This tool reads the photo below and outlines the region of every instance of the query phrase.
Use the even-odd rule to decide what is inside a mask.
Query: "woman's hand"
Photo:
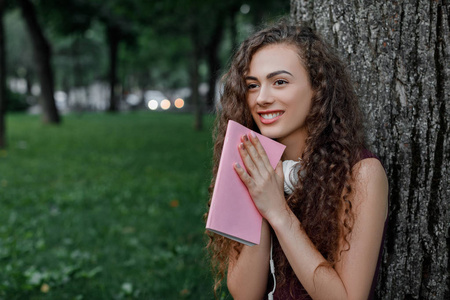
[[[268,220],[276,215],[286,209],[286,205],[284,195],[284,187],[283,189],[284,180],[281,160],[277,165],[275,171],[272,167],[265,151],[257,137],[251,134],[242,136],[242,142],[239,146],[239,151],[245,166],[245,169],[237,163],[233,164],[235,169],[240,178],[246,186],[256,206],[263,217]]]

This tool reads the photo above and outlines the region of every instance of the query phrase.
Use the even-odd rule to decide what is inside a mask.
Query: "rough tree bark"
[[[6,92],[6,65],[5,42],[5,34],[3,18],[5,8],[6,0],[0,0],[0,149],[6,148],[6,126],[5,117],[7,105]]]
[[[393,1],[375,0],[345,0],[341,1],[325,0],[291,0],[291,18],[298,22],[305,22],[314,28],[336,47],[341,57],[347,61],[363,110],[366,114],[369,145],[380,156],[386,167],[390,184],[390,215],[381,276],[376,296],[381,299],[450,299],[449,283],[450,219],[449,209],[450,187],[449,181],[450,163],[450,144],[448,130],[450,118],[449,100],[450,96],[450,2],[442,0]]]
[[[34,57],[37,69],[37,73],[40,80],[41,90],[40,102],[42,110],[42,118],[45,123],[52,123],[56,124],[61,122],[54,98],[54,88],[53,73],[51,65],[51,48],[38,22],[34,5],[30,0],[19,0],[18,2],[21,8],[22,13],[28,29],[34,50]]]

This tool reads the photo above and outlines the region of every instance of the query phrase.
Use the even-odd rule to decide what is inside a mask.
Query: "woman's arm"
[[[239,256],[235,253],[231,253],[228,271],[227,282],[228,288],[234,299],[262,299],[267,289],[267,284],[269,272],[270,246],[270,226],[264,218],[263,220],[261,241],[260,245],[250,247],[244,246]],[[285,203],[283,186],[284,182],[281,161],[277,166],[276,173],[271,166],[272,174],[270,185],[276,187],[272,189],[260,190],[265,195],[259,195],[271,199],[279,199],[281,203]],[[252,163],[249,156],[243,156],[244,163],[248,166]],[[258,163],[262,169],[263,164],[270,164],[266,155],[265,158]],[[234,165],[237,171],[241,176],[243,169],[241,166]],[[242,156],[244,149],[243,145],[238,148]],[[241,141],[248,143],[247,137]],[[258,207],[260,211],[264,208]],[[249,176],[247,173],[242,176]]]
[[[263,220],[262,228],[261,241],[259,245],[251,246],[246,246],[244,245],[239,255],[233,249],[231,254],[228,268],[227,283],[228,289],[235,300],[244,299],[262,299],[266,291],[269,271],[270,232],[269,226],[266,220]]]
[[[317,250],[301,227],[301,223],[289,209],[285,214],[275,216],[269,220],[280,242],[282,248],[297,276],[309,294],[314,299],[367,299],[375,271],[383,232],[387,209],[387,179],[383,168],[377,159],[366,159],[361,161],[355,166],[356,178],[352,186],[353,190],[352,201],[354,205],[355,221],[349,241],[349,250],[345,252],[346,246],[343,242],[339,251],[343,250],[341,257],[334,268],[320,267],[326,260]]]
[[[352,202],[354,206],[355,220],[353,231],[349,239],[350,249],[342,252],[341,260],[337,263],[335,268],[321,267],[327,262],[312,243],[302,228],[300,222],[284,201],[277,197],[268,198],[264,196],[268,194],[274,195],[272,189],[276,188],[270,178],[274,176],[273,171],[264,162],[265,153],[257,138],[251,138],[251,141],[244,141],[245,149],[241,149],[241,154],[246,165],[248,173],[242,168],[236,168],[236,170],[248,188],[257,207],[273,228],[283,250],[298,278],[311,297],[315,299],[363,299],[367,298],[373,278],[381,242],[387,208],[387,180],[384,170],[378,160],[372,159],[366,159],[361,161],[354,167],[355,179],[352,185]],[[340,249],[346,249],[343,242]]]

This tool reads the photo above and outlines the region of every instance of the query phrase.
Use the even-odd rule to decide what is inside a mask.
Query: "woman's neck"
[[[278,139],[277,141],[281,143],[286,146],[286,148],[282,157],[282,160],[297,160],[301,157],[304,150],[305,151],[307,134],[302,132],[299,132],[299,133],[295,135],[291,135],[285,138]]]

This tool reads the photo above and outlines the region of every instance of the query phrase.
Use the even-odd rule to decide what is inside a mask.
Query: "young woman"
[[[228,288],[234,299],[266,299],[268,294],[274,290],[273,299],[364,299],[371,298],[376,281],[388,205],[388,186],[385,172],[379,160],[365,148],[363,126],[356,96],[344,66],[327,45],[309,28],[282,23],[258,32],[243,42],[233,59],[229,70],[225,77],[225,86],[221,101],[222,109],[216,122],[213,180],[209,191],[213,190],[228,120],[234,120],[287,146],[282,159],[274,171],[257,137],[244,135],[238,149],[245,165],[234,164],[234,168],[248,189],[256,206],[263,217],[261,244],[249,247],[211,233],[209,245],[217,274],[216,289],[226,274]],[[275,281],[271,277],[269,263],[272,251],[275,268]]]

